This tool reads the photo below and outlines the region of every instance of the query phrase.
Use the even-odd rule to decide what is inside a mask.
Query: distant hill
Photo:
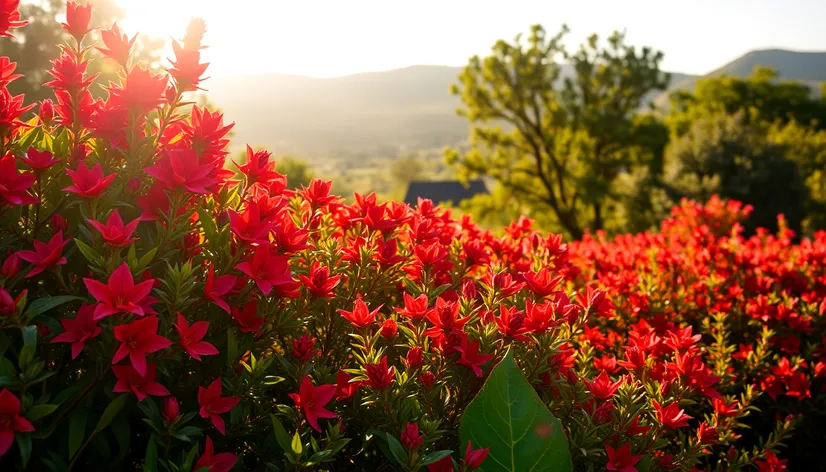
[[[751,75],[757,66],[770,67],[778,71],[781,79],[799,81],[812,86],[814,90],[820,82],[826,81],[826,52],[807,52],[776,49],[751,51],[703,76],[697,77],[688,77],[681,80],[673,80],[669,91],[658,96],[654,101],[657,106],[667,106],[669,92],[676,90],[692,90],[698,79],[708,77],[729,76],[745,78]]]
[[[364,73],[334,78],[315,78],[281,74],[214,77],[205,83],[209,101],[224,111],[226,119],[236,122],[233,146],[238,147],[246,143],[256,146],[265,146],[276,154],[293,153],[308,157],[394,155],[400,149],[424,149],[456,144],[467,138],[467,122],[454,114],[461,101],[449,94],[449,84],[456,83],[461,67],[419,65],[389,71]],[[799,80],[814,84],[826,80],[826,52],[799,52],[779,50],[752,51],[705,76],[728,74],[740,77],[749,76],[756,65],[770,66],[778,70],[782,79]],[[673,72],[670,90],[692,88],[699,77]],[[667,92],[649,97],[655,103],[661,105],[667,102]],[[571,74],[570,66],[563,66],[562,76]]]

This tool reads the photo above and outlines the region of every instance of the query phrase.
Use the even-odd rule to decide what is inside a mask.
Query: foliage
[[[513,44],[498,40],[488,58],[472,57],[459,78],[460,84],[452,89],[460,97],[465,107],[458,112],[471,122],[471,151],[463,154],[454,150],[447,152],[447,159],[466,177],[484,175],[492,177],[524,201],[551,213],[562,227],[574,237],[580,236],[587,225],[596,230],[604,227],[605,207],[611,196],[610,190],[615,179],[630,164],[634,150],[648,142],[639,140],[633,116],[648,92],[666,88],[669,78],[659,70],[662,53],[626,45],[624,34],[614,33],[603,47],[595,34],[573,54],[568,54],[561,42],[568,28],[549,39],[541,26],[534,25],[525,46],[518,36]],[[565,78],[561,87],[557,85],[560,77],[559,58],[571,61],[575,74]]]
[[[688,132],[670,144],[666,156],[665,182],[682,195],[696,199],[705,200],[716,194],[752,205],[756,209],[746,224],[748,230],[752,231],[757,227],[775,228],[776,215],[782,213],[792,229],[799,232],[807,207],[808,190],[795,162],[787,158],[783,148],[766,140],[764,135],[746,124],[744,115],[711,115],[693,122]]]
[[[3,470],[121,470],[226,472],[232,470],[475,470],[504,458],[541,460],[546,449],[564,460],[563,431],[574,470],[767,469],[812,470],[820,464],[816,445],[823,443],[824,295],[826,232],[794,244],[789,230],[743,238],[740,223],[750,212],[735,202],[683,203],[657,232],[563,243],[561,236],[537,232],[527,217],[507,226],[500,237],[423,200],[415,208],[358,194],[352,205],[329,193],[331,183],[317,179],[293,192],[267,152],[250,150],[245,161],[225,166],[229,129],[220,113],[184,105],[183,94],[197,88],[206,69],[200,58],[204,22],[194,19],[167,73],[153,74],[132,59],[128,38],[106,35],[107,61],[117,60],[121,78],[109,86],[104,104],[88,99],[88,11],[70,1],[66,28],[78,41],[67,45],[49,75],[60,106],[23,123],[24,97],[8,97],[0,129],[0,461]],[[512,413],[524,408],[548,420],[525,429],[522,416],[511,415],[525,435],[509,435],[521,456],[481,436],[468,442],[460,424],[478,422],[478,402],[497,404],[489,388],[509,380],[508,392],[526,403],[508,405]],[[21,27],[12,11],[1,25]],[[8,64],[2,86],[15,79]]]

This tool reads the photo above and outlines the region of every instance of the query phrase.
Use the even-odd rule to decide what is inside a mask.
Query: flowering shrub
[[[826,234],[794,244],[788,231],[743,238],[738,223],[749,209],[715,199],[706,206],[685,202],[656,234],[588,239],[570,244],[533,230],[525,218],[509,226],[500,238],[423,200],[414,208],[357,194],[352,205],[330,194],[331,183],[317,180],[291,193],[266,152],[248,150],[246,162],[226,164],[229,125],[220,114],[186,104],[184,94],[200,87],[207,66],[200,61],[204,23],[193,21],[167,72],[156,74],[131,61],[132,40],[113,24],[96,50],[88,43],[90,8],[69,1],[66,28],[73,38],[49,72],[56,100],[41,103],[34,119],[20,120],[33,106],[4,89],[15,78],[14,65],[0,57],[0,252],[0,464],[2,469],[191,471],[268,470],[530,470],[782,470],[792,457],[780,445],[792,435],[800,450],[821,440],[822,430],[792,427],[823,423],[823,328]],[[121,82],[109,85],[107,100],[93,100],[86,65],[97,54],[121,67]],[[21,26],[14,1],[5,1],[0,18],[2,34]]]

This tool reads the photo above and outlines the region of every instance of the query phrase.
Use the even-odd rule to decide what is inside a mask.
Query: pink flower
[[[0,393],[0,458],[7,453],[15,439],[15,433],[29,433],[35,430],[30,421],[20,415],[21,409],[21,404],[19,399],[8,389],[4,388]]]
[[[114,173],[104,177],[103,171],[100,163],[96,164],[93,168],[87,168],[85,164],[79,163],[76,170],[66,168],[66,172],[72,180],[74,184],[63,189],[64,190],[78,195],[84,198],[93,198],[99,196],[110,185],[117,175]]]
[[[82,279],[90,294],[99,302],[95,309],[95,319],[100,319],[120,312],[132,313],[142,317],[146,314],[143,304],[146,302],[153,287],[154,279],[145,280],[136,285],[127,263],[123,262],[110,276],[107,284],[88,278]]]
[[[16,161],[12,154],[7,154],[0,158],[0,204],[4,201],[12,205],[25,205],[37,202],[37,199],[28,193],[29,188],[33,185],[36,180],[35,174],[31,172],[22,172],[18,173]]]
[[[130,365],[116,365],[112,366],[112,370],[117,379],[113,392],[119,393],[134,392],[139,401],[143,401],[147,395],[160,396],[165,396],[170,395],[169,391],[162,385],[155,381],[156,375],[156,368],[153,364],[146,365],[146,375],[141,375]]]
[[[332,399],[336,392],[336,385],[329,384],[325,385],[314,386],[309,377],[304,376],[300,385],[298,393],[290,393],[289,395],[296,405],[301,410],[310,426],[317,431],[321,431],[318,421],[319,418],[335,418],[336,414],[324,408]]]
[[[95,220],[89,220],[88,223],[98,231],[100,232],[105,243],[117,247],[122,247],[127,245],[138,239],[131,237],[135,230],[140,220],[136,219],[127,224],[124,223],[116,208],[110,214],[105,225]]]
[[[98,336],[101,332],[101,328],[93,317],[94,309],[94,305],[82,304],[74,320],[65,318],[59,320],[65,331],[55,337],[49,342],[54,343],[71,343],[72,359],[76,358],[85,346],[85,342]]]
[[[201,360],[201,355],[216,355],[220,352],[210,343],[202,340],[207,333],[209,323],[206,321],[198,321],[189,326],[186,319],[180,312],[177,317],[177,322],[174,326],[180,338],[179,342],[186,352],[192,357],[197,360]]]
[[[36,240],[34,242],[35,251],[23,250],[17,253],[20,258],[35,265],[33,269],[26,274],[26,279],[39,274],[45,270],[54,266],[67,264],[67,259],[61,255],[63,248],[68,241],[63,239],[62,231],[58,231],[47,244]]]
[[[170,340],[156,334],[158,329],[158,320],[156,316],[152,316],[136,320],[130,323],[114,327],[114,337],[122,343],[114,355],[112,363],[116,364],[128,355],[132,365],[141,376],[146,374],[146,355],[168,347],[172,344]]]
[[[222,389],[221,378],[216,378],[207,388],[199,387],[198,395],[198,399],[200,406],[200,416],[203,418],[209,418],[212,423],[221,434],[225,434],[225,424],[220,414],[226,413],[233,409],[241,399],[237,397],[221,397]]]
[[[228,472],[233,469],[237,460],[236,455],[228,452],[214,454],[214,448],[212,440],[207,435],[205,448],[204,452],[194,465],[193,470],[199,470],[203,468],[209,467],[208,472]]]

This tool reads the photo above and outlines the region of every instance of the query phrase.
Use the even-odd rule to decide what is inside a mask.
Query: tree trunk
[[[602,210],[600,203],[594,203],[593,207],[594,211],[594,218],[592,226],[592,230],[596,231],[603,229],[603,225]]]

